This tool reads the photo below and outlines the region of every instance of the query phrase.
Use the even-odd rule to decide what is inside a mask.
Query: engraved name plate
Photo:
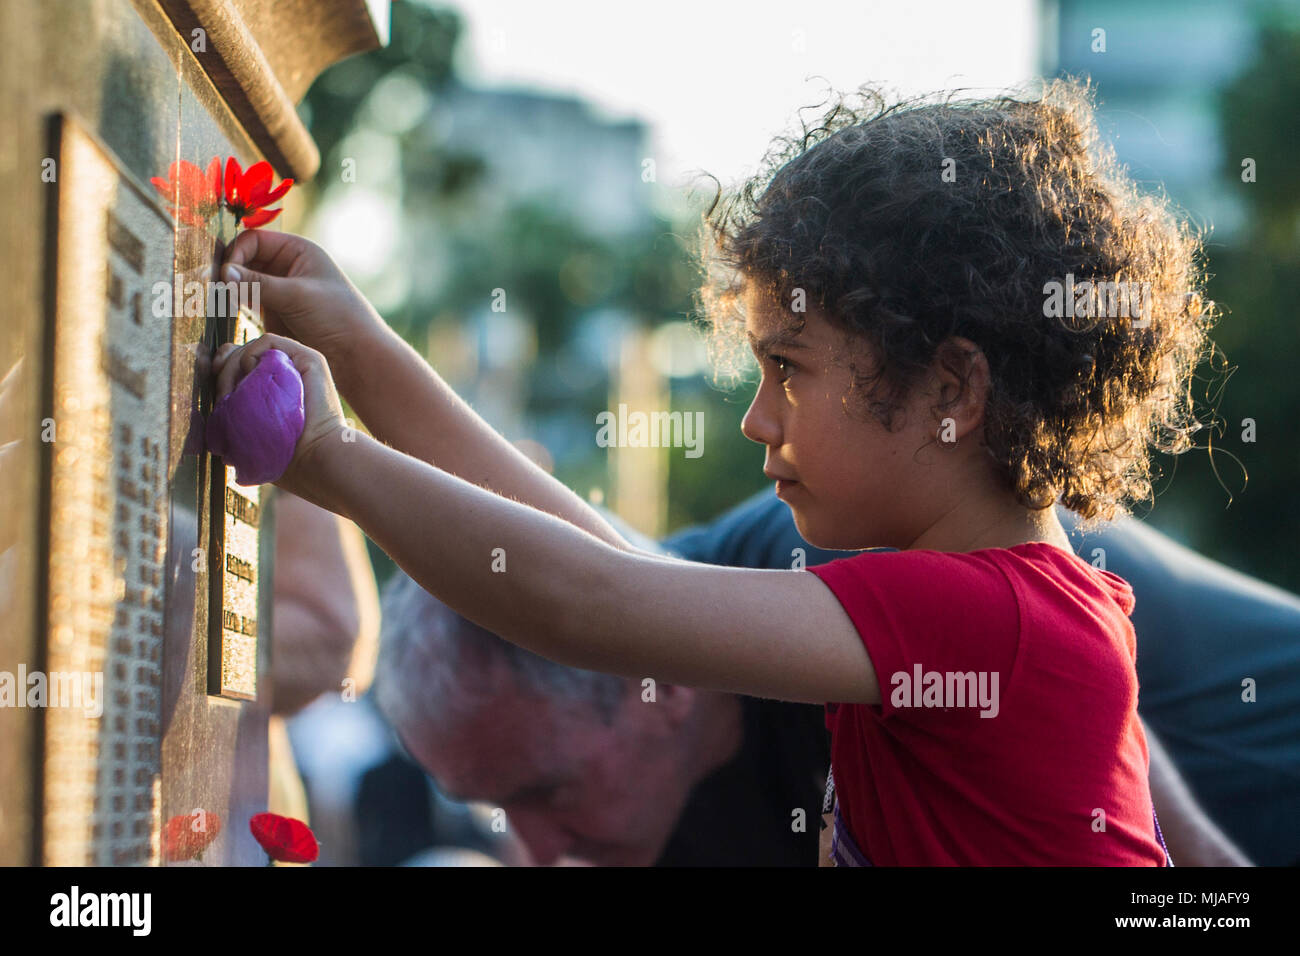
[[[163,571],[168,529],[166,457],[169,436],[171,317],[154,315],[152,288],[171,275],[173,256],[172,222],[102,146],[66,116],[56,121],[57,203],[52,233],[57,242],[49,366],[51,428],[46,453],[49,478],[46,669],[51,691],[56,678],[65,687],[80,685],[81,699],[48,700],[45,716],[45,863],[49,865],[157,863],[160,804],[160,697],[164,599]]]
[[[212,641],[209,693],[230,698],[252,700],[256,698],[258,622],[258,554],[262,499],[260,486],[244,487],[235,483],[235,470],[214,456],[212,467],[212,527],[220,530],[221,539],[213,541],[214,564],[211,575]],[[245,311],[240,311],[236,317],[233,341],[242,345],[259,334],[260,330]]]

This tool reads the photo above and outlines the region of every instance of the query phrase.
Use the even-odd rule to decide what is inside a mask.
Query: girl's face
[[[790,507],[799,532],[809,543],[823,548],[848,550],[884,546],[906,549],[942,512],[942,502],[948,499],[953,478],[948,468],[932,466],[942,457],[935,438],[940,421],[928,408],[934,403],[925,390],[915,388],[904,409],[896,412],[892,434],[869,412],[852,386],[851,357],[860,364],[869,358],[866,349],[829,324],[818,310],[809,308],[803,330],[792,338],[785,331],[793,316],[752,289],[745,294],[746,329],[763,378],[741,425],[744,436],[767,447],[764,473],[776,482],[776,494]]]

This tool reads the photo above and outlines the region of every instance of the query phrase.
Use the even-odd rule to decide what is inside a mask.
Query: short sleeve
[[[881,692],[880,714],[886,718],[900,711],[895,701],[907,702],[914,687],[932,672],[995,674],[1004,693],[1008,687],[1019,646],[1021,627],[1019,602],[1009,579],[986,553],[954,553],[930,551],[901,551],[893,552],[867,552],[809,569],[833,592],[855,626],[877,674]]]

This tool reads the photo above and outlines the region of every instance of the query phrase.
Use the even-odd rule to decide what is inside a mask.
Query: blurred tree
[[[1300,192],[1295,187],[1293,175],[1300,163],[1297,153],[1299,127],[1294,106],[1300,99],[1300,33],[1293,20],[1274,13],[1266,13],[1257,27],[1257,51],[1248,68],[1220,92],[1220,119],[1225,146],[1223,171],[1250,212],[1251,243],[1281,251],[1294,251],[1300,219]],[[1252,158],[1258,171],[1255,182],[1242,182],[1242,161]]]
[[[573,369],[584,317],[599,313],[623,315],[631,322],[649,326],[690,316],[696,275],[690,247],[662,221],[657,229],[612,242],[595,238],[561,211],[534,202],[511,207],[501,220],[455,236],[449,247],[451,280],[434,307],[438,314],[466,316],[486,306],[492,288],[509,289],[511,308],[525,309],[537,332],[537,357],[529,371],[529,413],[585,436],[581,449],[554,448],[557,477],[581,492],[605,485],[606,451],[594,445],[596,413],[608,409],[613,342],[604,366],[587,375]],[[690,460],[674,448],[669,453],[669,526],[707,520],[764,485],[762,450],[743,438],[738,427],[748,400],[709,387],[701,377],[673,380],[671,394],[672,410],[704,413],[704,455]],[[412,315],[413,328],[421,321]]]
[[[1177,469],[1175,511],[1180,513],[1195,548],[1255,576],[1300,593],[1300,563],[1293,555],[1300,533],[1300,506],[1296,499],[1300,467],[1296,425],[1300,418],[1300,379],[1294,367],[1300,341],[1292,306],[1300,297],[1300,191],[1300,140],[1295,110],[1300,96],[1300,33],[1294,20],[1266,13],[1257,27],[1257,52],[1247,68],[1220,92],[1219,107],[1224,146],[1222,173],[1226,188],[1239,196],[1247,213],[1243,228],[1226,243],[1212,242],[1209,247],[1210,294],[1225,312],[1212,335],[1222,354],[1202,375],[1200,420],[1218,423],[1197,438],[1212,449],[1183,455],[1166,470]],[[1243,159],[1255,160],[1255,180],[1243,179]],[[1164,524],[1165,496],[1151,515],[1153,524]]]
[[[301,111],[319,148],[326,168],[337,168],[335,151],[339,144],[358,124],[358,116],[372,89],[386,76],[398,72],[413,79],[429,92],[435,92],[452,79],[454,50],[463,29],[459,14],[449,9],[437,9],[413,0],[394,0],[391,6],[390,41],[387,46],[344,60],[324,72],[313,84],[304,100]]]
[[[477,155],[449,152],[426,110],[457,81],[453,62],[463,26],[457,13],[408,0],[394,0],[390,46],[346,60],[322,74],[306,96],[301,112],[320,148],[323,170],[340,170],[351,136],[372,134],[393,144],[401,166],[395,183],[375,182],[377,162],[367,158],[361,178],[370,189],[387,188],[398,206],[400,238],[393,256],[408,276],[407,293],[384,312],[386,319],[422,353],[428,345],[431,324],[458,326],[473,340],[496,288],[508,290],[509,311],[525,317],[536,333],[536,357],[522,372],[525,410],[531,434],[506,436],[542,440],[555,458],[555,475],[581,492],[605,487],[607,450],[595,445],[595,414],[608,408],[616,339],[593,338],[607,349],[603,363],[591,356],[593,318],[616,316],[643,327],[688,317],[696,275],[688,246],[678,235],[678,225],[654,217],[644,231],[612,239],[553,202],[534,198],[501,207],[486,163]],[[669,472],[670,523],[706,520],[762,485],[762,451],[741,437],[738,426],[746,404],[693,378],[672,382],[673,409],[705,412],[705,455],[692,460],[671,449]],[[309,185],[310,200],[317,204],[346,196],[346,182],[333,173]],[[377,573],[384,578],[392,567],[386,556],[372,547]],[[421,116],[407,116],[395,101],[405,98],[424,107]]]

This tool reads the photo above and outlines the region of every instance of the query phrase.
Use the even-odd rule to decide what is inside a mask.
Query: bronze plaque
[[[237,699],[256,700],[258,621],[258,554],[262,496],[260,486],[246,487],[235,484],[235,469],[214,458],[212,463],[213,553],[216,560],[210,575],[213,591],[210,599],[212,638],[209,660],[211,664],[209,693]],[[236,317],[233,341],[241,345],[258,336],[260,330],[243,310]]]
[[[93,864],[256,865],[265,859],[246,822],[268,806],[269,662],[275,492],[240,488],[203,448],[204,414],[211,409],[211,351],[253,320],[216,316],[208,306],[177,312],[173,282],[210,283],[232,218],[181,215],[181,198],[194,199],[189,168],[237,157],[245,169],[264,157],[302,184],[316,172],[320,157],[293,105],[329,63],[381,44],[384,0],[333,0],[305,41],[299,21],[307,3],[179,0],[2,0],[0,34],[12,39],[0,61],[5,138],[0,143],[0,250],[11,287],[0,351],[0,776],[0,864]],[[188,842],[168,848],[177,818],[200,809],[212,820],[212,840],[198,860]],[[156,177],[177,187],[165,198],[149,182]]]
[[[155,314],[153,284],[172,274],[173,224],[160,207],[91,136],[65,117],[56,126],[58,174],[56,287],[49,373],[51,412],[46,435],[49,476],[47,684],[83,682],[82,707],[68,707],[51,700],[45,711],[45,863],[51,865],[112,865],[158,861],[161,671],[168,507],[167,486],[171,360],[170,315]],[[102,700],[86,706],[84,687],[102,686]]]
[[[66,116],[54,120],[54,153],[58,158],[54,295],[48,357],[49,419],[46,684],[82,689],[86,706],[45,708],[44,862],[53,865],[160,863],[162,740],[172,722],[179,686],[164,700],[164,647],[178,657],[168,664],[184,681],[192,660],[198,665],[196,693],[230,701],[256,701],[259,652],[259,556],[265,499],[261,488],[236,485],[233,469],[202,451],[202,416],[212,397],[206,362],[194,361],[221,341],[245,342],[261,331],[251,313],[190,315],[196,289],[207,289],[208,268],[190,269],[177,279],[177,225],[160,204],[93,135]],[[177,507],[196,498],[209,505],[208,520],[197,523],[184,507],[186,531],[167,550]],[[220,255],[207,236],[190,233],[185,241]],[[194,570],[206,565],[207,581],[177,572]],[[199,647],[187,640],[193,613]],[[203,788],[173,778],[174,789]],[[196,585],[207,589],[207,602],[197,601]],[[168,626],[181,638],[167,644]]]

